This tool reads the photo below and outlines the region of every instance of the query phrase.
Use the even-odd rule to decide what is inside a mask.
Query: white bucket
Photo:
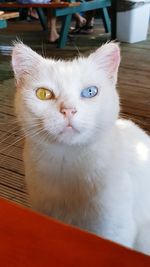
[[[122,12],[117,12],[117,33],[116,33],[118,41],[120,41],[132,43],[138,42],[146,39],[147,37],[148,29],[149,25],[150,9],[150,4],[144,4],[140,6],[131,10]]]

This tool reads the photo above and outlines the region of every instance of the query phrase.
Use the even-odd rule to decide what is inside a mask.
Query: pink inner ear
[[[112,72],[116,72],[120,63],[120,53],[119,49],[116,49],[113,51],[112,52],[110,60],[110,69]]]
[[[13,51],[12,58],[12,64],[13,70],[16,76],[18,76],[21,72],[21,64],[20,55],[17,55],[16,51]]]
[[[21,43],[17,43],[14,47],[12,54],[12,65],[16,78],[19,78],[20,75],[22,75],[26,68],[27,70],[31,64],[31,60],[35,57],[32,55],[36,55],[36,53],[26,46]]]
[[[16,70],[17,66],[16,57],[15,53],[13,51],[12,58],[12,65],[14,73],[16,74]]]
[[[106,72],[107,72],[109,76],[113,76],[117,73],[120,62],[120,50],[117,44],[110,43],[105,45],[100,49],[100,53],[99,64],[100,64],[102,68],[104,68]]]

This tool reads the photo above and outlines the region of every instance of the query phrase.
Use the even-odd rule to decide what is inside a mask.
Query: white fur
[[[122,244],[150,254],[150,139],[146,133],[129,120],[118,120],[119,106],[118,95],[115,88],[120,57],[118,44],[110,43],[103,46],[86,58],[81,58],[66,62],[45,59],[22,44],[16,44],[13,51],[12,62],[17,84],[16,103],[15,101],[17,115],[26,136],[24,156],[26,179],[33,207],[39,211],[102,236]],[[56,96],[56,100],[41,101],[36,97],[35,90],[40,87],[44,87],[48,89],[52,89]],[[68,121],[59,110],[62,104],[69,108],[76,108],[77,112],[70,121],[76,130],[66,128]],[[84,99],[80,97],[81,90],[93,85],[98,87],[99,91],[97,96],[89,99]]]

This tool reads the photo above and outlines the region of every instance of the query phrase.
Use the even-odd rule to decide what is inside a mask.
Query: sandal
[[[83,27],[78,27],[80,26],[76,27],[75,28],[70,30],[70,34],[79,34],[82,28]]]
[[[90,25],[86,25],[82,27],[80,33],[83,34],[91,34],[93,31],[94,26]]]
[[[70,31],[71,34],[91,34],[93,31],[94,26],[90,25],[89,26],[85,25],[81,27],[77,27]]]

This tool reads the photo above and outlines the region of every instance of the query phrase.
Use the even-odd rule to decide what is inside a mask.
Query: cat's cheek
[[[63,119],[62,120],[61,116],[56,116],[56,114],[51,114],[47,115],[43,120],[43,125],[45,129],[50,133],[48,134],[57,135],[61,132],[62,132],[65,127],[65,123]]]
[[[25,101],[27,106],[26,107],[27,109],[37,117],[40,118],[44,118],[45,115],[46,117],[46,113],[47,115],[50,109],[51,109],[49,103],[45,101],[42,101],[38,99],[31,95],[30,97],[30,95],[27,97],[24,97],[25,100],[27,98],[27,100],[29,99],[30,101]]]

